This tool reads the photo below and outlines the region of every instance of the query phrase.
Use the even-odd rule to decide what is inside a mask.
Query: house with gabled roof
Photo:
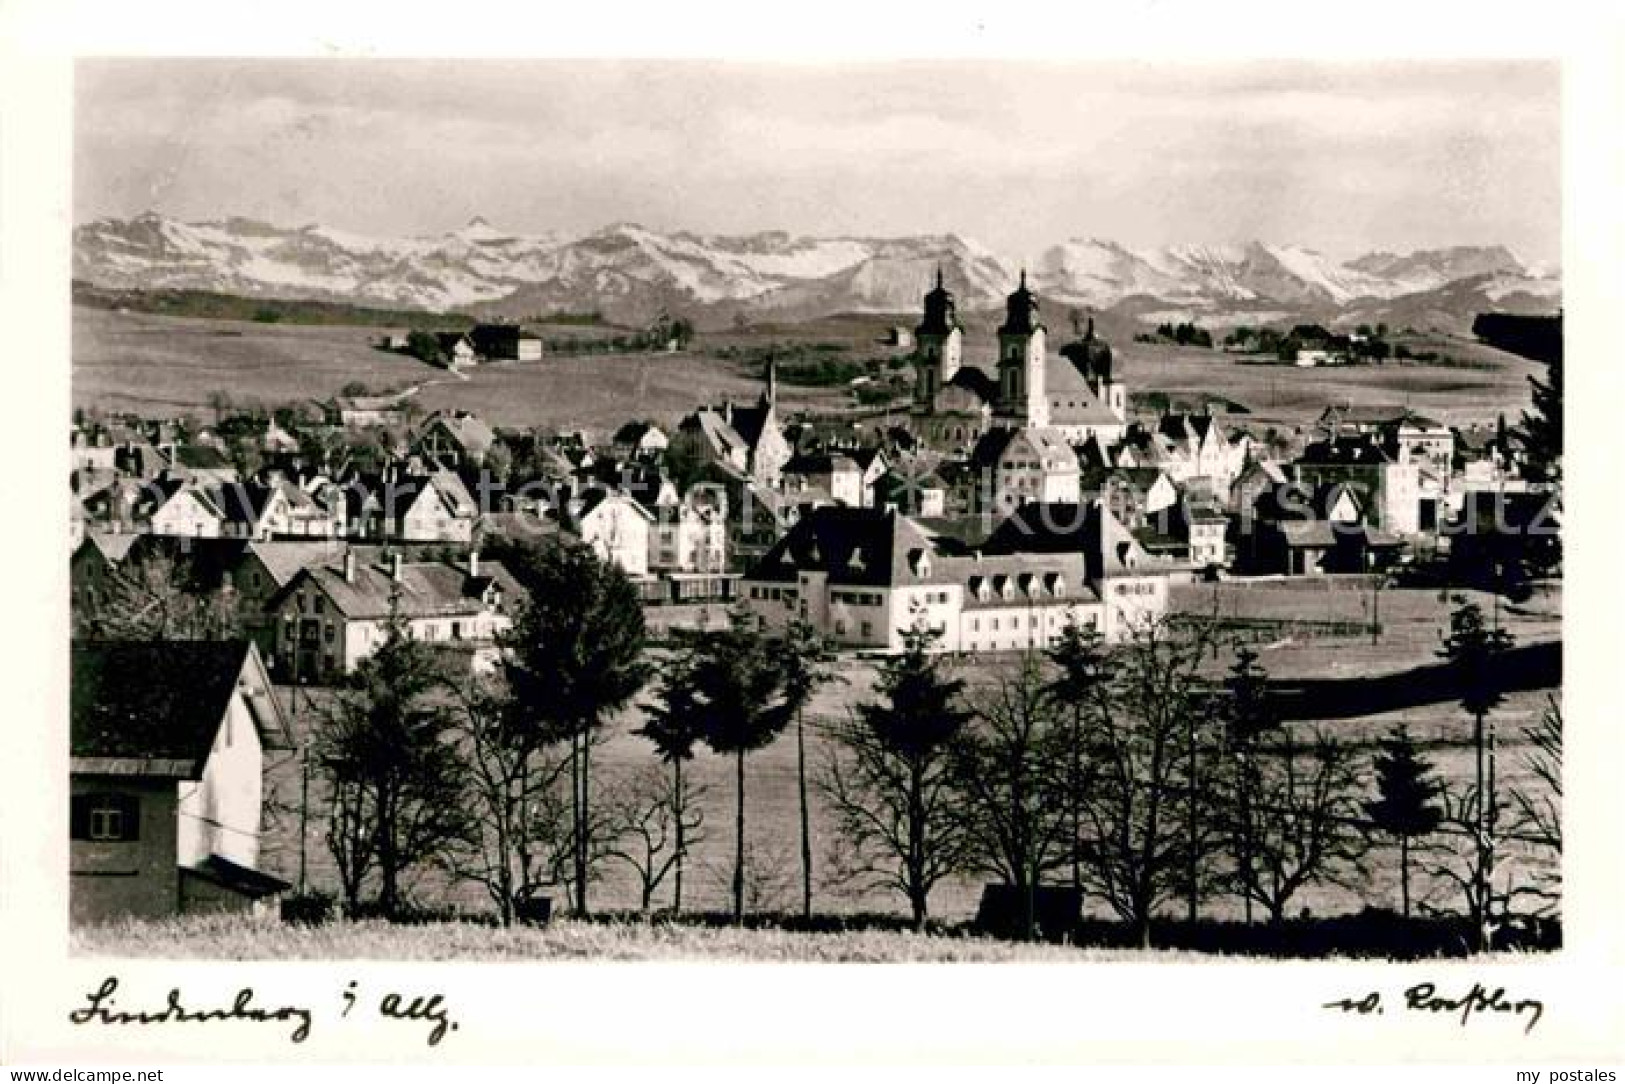
[[[476,550],[464,562],[406,561],[399,551],[387,552],[376,548],[350,547],[334,558],[301,568],[267,605],[275,628],[277,670],[293,682],[330,682],[351,671],[386,641],[390,620],[399,620],[407,636],[466,654],[470,668],[483,668],[495,662],[497,635],[509,628],[524,592],[501,562],[481,559]]]
[[[472,412],[460,411],[437,412],[424,421],[411,443],[410,453],[442,469],[454,470],[467,465],[479,466],[498,439],[490,426]]]
[[[849,507],[865,506],[864,472],[855,459],[841,452],[817,451],[797,453],[784,465],[782,481],[786,494],[804,503],[817,504],[833,503]]]
[[[456,331],[434,333],[441,354],[448,366],[454,370],[468,367],[478,364],[480,357],[473,341],[467,333]]]
[[[649,570],[650,536],[655,520],[653,513],[641,503],[619,490],[595,485],[568,499],[556,515],[560,525],[590,546],[602,560],[617,565],[630,576],[637,578],[647,577]]]
[[[291,734],[257,649],[243,641],[76,642],[70,652],[69,901],[73,922],[100,922],[124,918],[159,918],[178,914],[263,912],[289,884],[259,869],[266,757],[292,749]]]
[[[669,445],[669,439],[659,427],[649,421],[633,421],[622,425],[613,435],[613,443],[617,451],[628,457],[638,457],[656,454],[665,451]]]
[[[1077,455],[1061,430],[1053,427],[1028,426],[1017,428],[999,426],[989,430],[977,443],[969,459],[979,491],[976,500],[978,510],[1002,516],[1027,503],[1078,503],[1081,491],[1081,467]]]
[[[478,324],[473,327],[467,335],[476,355],[488,361],[539,361],[543,358],[544,344],[542,338],[515,324]]]
[[[1421,460],[1416,458],[1402,463],[1379,436],[1368,435],[1337,436],[1310,444],[1292,465],[1293,479],[1312,485],[1339,483],[1357,488],[1367,509],[1367,519],[1376,528],[1395,535],[1414,536],[1421,530]]]
[[[747,407],[725,402],[719,407],[702,407],[679,423],[677,437],[687,448],[707,461],[730,467],[767,486],[779,486],[783,468],[793,453],[777,414],[777,382],[775,365],[769,360],[767,367],[766,386],[756,405]]]
[[[405,542],[471,542],[479,516],[478,506],[459,476],[450,470],[437,470],[424,475],[398,476],[390,472],[380,476],[357,476],[342,487],[349,535],[366,540]]]
[[[205,485],[189,481],[170,479],[158,484],[165,496],[150,518],[151,533],[181,537],[265,539],[272,536],[278,523],[285,522],[288,509],[288,495],[278,488],[255,482]]]

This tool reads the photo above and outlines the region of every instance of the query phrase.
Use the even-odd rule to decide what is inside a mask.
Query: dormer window
[[[929,576],[931,572],[931,564],[928,556],[922,548],[910,551],[909,560],[910,567],[915,576],[923,578]]]

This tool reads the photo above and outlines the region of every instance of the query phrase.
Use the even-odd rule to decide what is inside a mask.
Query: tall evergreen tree
[[[1279,729],[1279,718],[1270,699],[1267,673],[1258,662],[1258,653],[1241,646],[1225,680],[1226,696],[1222,703],[1226,745],[1233,758],[1232,803],[1237,881],[1243,899],[1246,921],[1251,922],[1257,883],[1254,801],[1262,784],[1258,761],[1258,744],[1263,737]]]
[[[1561,481],[1563,446],[1563,361],[1559,355],[1551,361],[1544,381],[1533,375],[1529,377],[1532,399],[1531,410],[1524,413],[1515,435],[1524,450],[1526,475],[1540,481]]]
[[[1402,914],[1409,918],[1411,907],[1410,880],[1410,852],[1413,840],[1432,834],[1440,825],[1444,813],[1437,802],[1443,787],[1433,776],[1433,766],[1420,756],[1406,728],[1401,724],[1384,740],[1374,763],[1379,797],[1365,805],[1367,813],[1378,830],[1398,839],[1400,845]]]
[[[664,667],[656,694],[656,702],[647,708],[648,721],[636,732],[653,743],[660,759],[672,768],[671,794],[681,803],[689,792],[684,787],[683,765],[693,759],[695,747],[703,738],[705,719],[696,696],[694,681],[697,658],[693,634],[679,636],[679,646]],[[681,911],[683,874],[689,841],[685,838],[688,826],[685,810],[678,808],[674,822],[673,911]]]
[[[695,642],[696,652],[691,673],[695,709],[700,715],[702,740],[716,754],[735,757],[736,842],[732,889],[735,922],[742,922],[744,910],[746,849],[745,788],[747,755],[770,744],[790,724],[792,713],[784,697],[785,672],[774,642],[760,634],[749,614],[736,613],[727,631],[705,635]]]
[[[1102,701],[1108,690],[1108,675],[1103,641],[1098,631],[1070,620],[1045,655],[1058,673],[1048,686],[1048,693],[1069,713],[1071,725],[1064,759],[1062,789],[1069,815],[1072,888],[1081,894],[1083,884],[1082,857],[1083,807],[1087,777],[1084,752],[1085,738],[1085,719],[1092,713],[1108,709]]]
[[[1486,624],[1481,607],[1457,595],[1458,608],[1450,614],[1450,633],[1443,638],[1439,654],[1447,660],[1460,704],[1474,720],[1475,783],[1470,798],[1462,812],[1474,846],[1469,889],[1470,916],[1478,931],[1479,949],[1490,948],[1491,895],[1496,854],[1495,832],[1498,820],[1494,730],[1485,727],[1491,711],[1505,700],[1499,674],[1500,656],[1512,647],[1513,639],[1503,628]]]
[[[812,912],[812,860],[810,810],[808,801],[804,712],[817,689],[835,678],[832,668],[836,656],[828,643],[808,622],[797,620],[790,624],[780,644],[783,659],[786,702],[795,719],[802,878],[803,917],[810,920]]]

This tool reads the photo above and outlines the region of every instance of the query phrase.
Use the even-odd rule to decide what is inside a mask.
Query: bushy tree
[[[960,804],[952,750],[969,716],[960,703],[964,682],[946,675],[942,659],[931,653],[934,635],[920,627],[905,632],[903,651],[882,664],[877,685],[878,699],[858,705],[850,720],[831,729],[834,742],[821,785],[834,811],[840,838],[848,847],[844,875],[899,891],[909,900],[914,929],[922,929],[929,916],[929,896],[936,883],[965,865],[968,838],[966,818]]]
[[[601,560],[591,548],[578,543],[550,543],[541,545],[517,544],[501,554],[528,595],[512,630],[503,637],[507,676],[516,704],[516,726],[532,728],[537,734],[565,741],[570,747],[574,901],[577,914],[588,914],[588,889],[596,859],[604,853],[591,800],[592,754],[605,719],[631,702],[647,680],[644,615],[635,589],[620,567]]]
[[[185,639],[220,640],[239,636],[242,630],[236,609],[224,592],[207,590],[191,561],[180,560],[159,548],[135,549],[121,562],[109,565],[106,575],[96,587],[78,593],[71,616],[75,636],[83,638],[130,641]]]
[[[378,906],[385,915],[398,914],[404,904],[402,875],[420,866],[441,861],[468,838],[471,826],[463,799],[465,776],[452,736],[451,715],[445,699],[446,673],[442,657],[426,643],[408,638],[403,623],[391,617],[383,644],[349,675],[320,726],[316,742],[317,759],[327,777],[334,800],[338,844],[334,857],[352,872],[345,875],[347,893],[353,906],[366,868],[378,871]]]
[[[1563,436],[1563,362],[1560,355],[1549,364],[1545,381],[1533,375],[1528,378],[1531,386],[1532,400],[1531,409],[1523,414],[1515,436],[1524,451],[1526,475],[1537,480],[1560,482],[1562,478]]]
[[[446,359],[445,354],[441,347],[438,339],[433,333],[423,330],[412,330],[407,335],[403,349],[405,353],[422,361],[434,364],[442,364]]]
[[[1400,848],[1402,914],[1409,917],[1411,911],[1410,868],[1412,841],[1432,834],[1439,829],[1443,813],[1437,802],[1443,787],[1433,776],[1433,766],[1420,756],[1406,728],[1400,725],[1383,742],[1374,764],[1377,778],[1378,798],[1365,804],[1366,811],[1376,829],[1398,840]]]

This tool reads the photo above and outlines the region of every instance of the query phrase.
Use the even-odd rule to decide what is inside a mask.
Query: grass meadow
[[[540,363],[481,366],[464,379],[408,357],[378,351],[369,343],[388,329],[344,326],[303,326],[173,317],[77,307],[73,310],[73,403],[158,416],[204,411],[211,393],[223,389],[237,401],[272,405],[294,398],[326,398],[354,380],[382,390],[424,384],[418,399],[426,409],[470,409],[498,426],[584,428],[606,435],[628,419],[646,418],[670,425],[703,402],[754,400],[761,390],[760,374],[714,351],[798,343],[830,343],[860,361],[892,353],[878,343],[882,330],[904,318],[850,317],[702,335],[690,352],[549,357]],[[1233,419],[1257,427],[1307,425],[1330,403],[1409,408],[1453,424],[1489,423],[1501,412],[1514,420],[1528,403],[1528,379],[1540,366],[1468,340],[1440,336],[1432,346],[1483,367],[1453,368],[1408,364],[1307,369],[1246,363],[1219,351],[1114,341],[1118,375],[1135,391],[1160,391],[1193,403],[1208,397],[1232,400],[1250,411]],[[850,407],[844,390],[780,386],[783,411]],[[966,357],[973,360],[993,357],[992,336],[978,327],[967,338]]]
[[[912,962],[917,963],[1066,963],[1143,959],[1141,951],[1126,949],[1082,949],[1054,944],[1009,942],[957,932],[913,933],[903,930],[862,929],[818,932],[625,920],[603,922],[560,918],[544,927],[518,926],[505,929],[475,922],[438,922],[406,926],[380,921],[337,921],[314,927],[232,916],[190,916],[165,921],[130,921],[75,928],[70,948],[77,954],[171,959],[258,960],[518,961],[656,961],[725,960],[812,963]],[[1172,953],[1166,957],[1198,959],[1196,953]]]

